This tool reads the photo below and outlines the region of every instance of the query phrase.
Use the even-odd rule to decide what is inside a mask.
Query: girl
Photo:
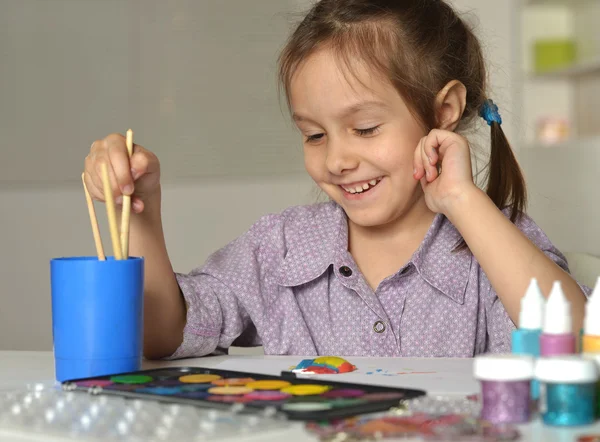
[[[533,221],[523,213],[526,198],[523,176],[503,132],[497,107],[487,99],[484,62],[478,40],[448,4],[440,0],[322,0],[317,2],[290,38],[280,57],[280,77],[294,120],[303,137],[306,171],[330,198],[330,202],[293,208],[261,218],[243,235],[212,255],[204,265],[188,274],[173,273],[161,227],[161,194],[158,158],[137,144],[129,161],[123,136],[114,134],[95,142],[85,162],[85,181],[95,200],[104,200],[99,164],[108,162],[115,196],[133,194],[130,247],[132,255],[145,256],[145,355],[150,358],[201,356],[232,345],[264,345],[265,354],[471,357],[482,352],[509,352],[511,331],[517,321],[521,296],[534,275],[546,293],[558,279],[571,303],[575,330],[581,328],[585,296],[590,291],[569,277],[566,260]],[[473,183],[468,141],[460,133],[480,114],[491,127],[492,146],[486,192]]]

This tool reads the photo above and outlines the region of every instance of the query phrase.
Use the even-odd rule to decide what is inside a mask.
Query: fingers
[[[157,186],[160,169],[158,157],[140,145],[133,144],[133,152],[130,159],[126,145],[126,137],[120,134],[112,134],[103,139],[95,141],[92,145],[84,163],[84,181],[92,199],[105,202],[104,186],[102,179],[102,163],[107,165],[110,184],[115,204],[122,205],[123,195],[131,195],[131,208],[134,213],[141,213],[145,206],[143,199],[148,196],[148,189],[152,190],[147,183]],[[150,180],[141,180],[142,176]],[[149,176],[151,174],[154,179]]]
[[[134,181],[138,180],[141,177],[146,174],[153,173],[158,171],[158,159],[152,152],[145,150],[142,146],[134,145],[133,154],[130,160],[130,172]]]
[[[97,188],[102,190],[102,200],[105,200],[104,187],[102,175],[102,169],[101,167],[103,163],[107,163],[108,175],[109,175],[110,187],[112,191],[112,195],[116,203],[120,204],[122,198],[120,189],[109,157],[107,151],[104,151],[102,155],[99,155],[94,163],[92,177],[93,182]]]
[[[430,182],[436,179],[438,175],[437,165],[439,157],[435,149],[428,145],[428,137],[423,137],[420,141],[414,155],[414,178],[417,180],[425,180],[425,182]]]
[[[425,170],[425,166],[423,163],[422,148],[425,138],[424,136],[419,142],[415,150],[414,155],[414,178],[417,180],[421,180],[426,174]]]
[[[434,129],[426,136],[421,139],[415,153],[415,179],[422,179],[424,176],[426,184],[434,181],[439,175],[439,170],[441,170],[441,163],[448,148],[456,143],[455,137],[459,135],[447,131]]]
[[[130,168],[130,162],[126,147],[125,138],[119,134],[112,134],[102,140],[95,141],[90,148],[90,152],[86,158],[84,164],[84,179],[92,198],[101,201],[105,200],[101,166],[103,163],[107,163],[111,190],[116,203],[122,202],[122,194],[132,195],[134,188],[134,182]]]
[[[435,129],[428,134],[426,144],[431,146],[429,150],[426,146],[427,151],[433,150],[435,154],[437,159],[441,159],[444,155],[448,148],[457,142],[457,138],[460,138],[460,136],[453,132],[443,130]]]
[[[132,177],[129,156],[123,140],[109,137],[106,141],[107,149],[107,154],[109,161],[109,165],[111,165],[117,186],[121,193],[125,195],[132,195],[134,188],[134,181]]]
[[[84,164],[84,180],[90,194],[91,198],[95,200],[104,201],[104,195],[101,177],[98,172],[99,168],[96,164],[99,160],[102,161],[101,156],[101,150],[99,151],[97,146],[102,143],[102,140],[97,140],[92,145],[90,153],[86,156]]]
[[[427,182],[431,182],[437,178],[437,168],[434,166],[437,162],[437,153],[434,158],[430,153],[432,149],[429,144],[430,141],[427,136],[422,143],[421,156],[425,171],[425,177]]]
[[[92,174],[88,172],[93,166],[91,165],[92,161],[89,156],[85,158],[84,181],[91,198],[98,200],[103,200],[103,194],[102,187],[98,188],[96,184],[92,178]]]
[[[132,210],[136,213],[141,213],[144,209],[144,205],[143,200],[136,196],[132,196]]]

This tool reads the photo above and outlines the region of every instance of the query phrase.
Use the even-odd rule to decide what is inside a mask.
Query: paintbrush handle
[[[105,199],[111,237],[114,254],[116,260],[122,260],[122,254],[121,245],[119,239],[119,235],[116,215],[114,199],[112,192],[107,165],[104,161],[101,165],[103,186],[104,188]]]
[[[123,201],[121,221],[121,240],[122,254],[124,259],[128,259],[129,255],[129,231],[131,207],[131,195],[123,195]],[[128,129],[126,137],[126,142],[127,150],[129,158],[131,158],[133,151],[133,133],[131,129]]]
[[[106,259],[103,248],[101,237],[94,205],[84,180],[84,173],[81,174],[82,181],[90,219],[97,255],[99,260],[103,261]]]

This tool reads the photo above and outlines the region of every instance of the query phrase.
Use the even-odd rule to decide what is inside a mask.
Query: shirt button
[[[376,333],[380,334],[384,332],[386,330],[386,326],[384,322],[379,320],[380,321],[376,321],[373,327],[373,329]]]
[[[352,270],[347,266],[343,266],[341,267],[340,267],[339,271],[342,275],[346,277],[350,277],[352,274]]]

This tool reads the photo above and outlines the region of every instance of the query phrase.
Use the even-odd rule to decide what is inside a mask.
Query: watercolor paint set
[[[262,412],[270,406],[290,420],[306,421],[344,418],[361,414],[384,411],[398,405],[402,401],[425,395],[425,391],[419,390],[387,387],[310,379],[298,377],[293,373],[283,373],[280,377],[252,373],[196,367],[170,367],[82,379],[71,380],[61,383],[64,390],[85,392],[97,395],[109,395],[199,406],[217,409],[228,409],[235,404],[247,413]]]

